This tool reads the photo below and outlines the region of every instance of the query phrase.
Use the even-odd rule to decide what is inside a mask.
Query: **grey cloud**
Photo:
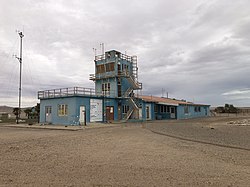
[[[145,94],[161,95],[163,87],[172,97],[216,105],[222,104],[229,101],[237,105],[250,105],[249,100],[237,99],[223,95],[224,93],[249,87],[249,45],[249,2],[245,0],[230,2],[225,0],[219,1],[191,1],[181,0],[177,1],[161,0],[153,1],[149,0],[129,1],[113,0],[103,1],[99,0],[87,1],[52,1],[48,0],[38,1],[25,1],[9,0],[0,2],[0,32],[2,36],[0,40],[0,60],[1,66],[0,73],[1,87],[6,89],[1,94],[0,105],[4,104],[4,98],[15,95],[18,79],[18,63],[11,57],[13,52],[18,54],[18,37],[14,30],[24,28],[24,78],[23,95],[25,96],[24,103],[30,104],[33,98],[35,103],[37,90],[75,86],[94,87],[94,83],[88,80],[89,74],[94,72],[93,49],[94,46],[100,54],[100,43],[104,41],[106,50],[116,49],[131,55],[137,55],[139,60],[139,80],[143,82]]]

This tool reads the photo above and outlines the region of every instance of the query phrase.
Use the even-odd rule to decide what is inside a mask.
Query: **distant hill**
[[[5,112],[11,115],[11,118],[15,118],[15,115],[13,113],[13,108],[14,108],[16,107],[4,106],[0,106],[0,113]],[[24,112],[25,109],[30,108],[32,107],[26,107],[21,109],[22,110],[21,114],[21,118],[25,117],[26,115]]]
[[[12,113],[13,111],[13,107],[5,106],[0,106],[0,112]]]

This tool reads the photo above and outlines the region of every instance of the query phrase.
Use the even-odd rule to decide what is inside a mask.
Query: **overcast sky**
[[[0,105],[18,106],[18,86],[19,64],[12,54],[19,54],[19,37],[16,30],[24,31],[23,46],[23,95],[22,106],[31,106],[37,103],[37,91],[47,89],[78,86],[94,88],[94,83],[89,80],[89,74],[94,73],[94,57],[93,46],[100,54],[100,43],[105,43],[105,50],[115,49],[127,54],[138,55],[139,79],[143,84],[143,94],[162,96],[162,89],[165,97],[167,91],[171,98],[185,99],[199,103],[209,104],[213,106],[222,105],[229,103],[238,106],[250,106],[250,0],[231,1],[227,0],[70,0],[0,0]]]

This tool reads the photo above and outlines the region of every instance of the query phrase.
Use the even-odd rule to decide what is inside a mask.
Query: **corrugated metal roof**
[[[208,106],[210,105],[198,104],[194,103],[185,101],[183,100],[179,100],[168,98],[153,96],[148,96],[142,95],[137,97],[140,98],[145,101],[150,102],[155,102],[160,104],[171,105],[175,106],[182,105],[197,105],[204,106]]]

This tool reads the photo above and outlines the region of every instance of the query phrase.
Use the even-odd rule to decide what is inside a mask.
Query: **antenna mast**
[[[104,43],[100,43],[101,52],[102,54],[100,55],[104,55]]]
[[[22,81],[21,83],[22,79],[21,80],[22,76],[22,39],[24,36],[22,32],[20,31],[18,31],[18,33],[20,37],[20,56],[15,58],[19,59],[18,60],[20,64],[20,70],[19,85],[19,105],[18,110],[19,108],[18,113],[17,125],[19,122],[21,111],[21,87],[22,83],[21,85]]]

